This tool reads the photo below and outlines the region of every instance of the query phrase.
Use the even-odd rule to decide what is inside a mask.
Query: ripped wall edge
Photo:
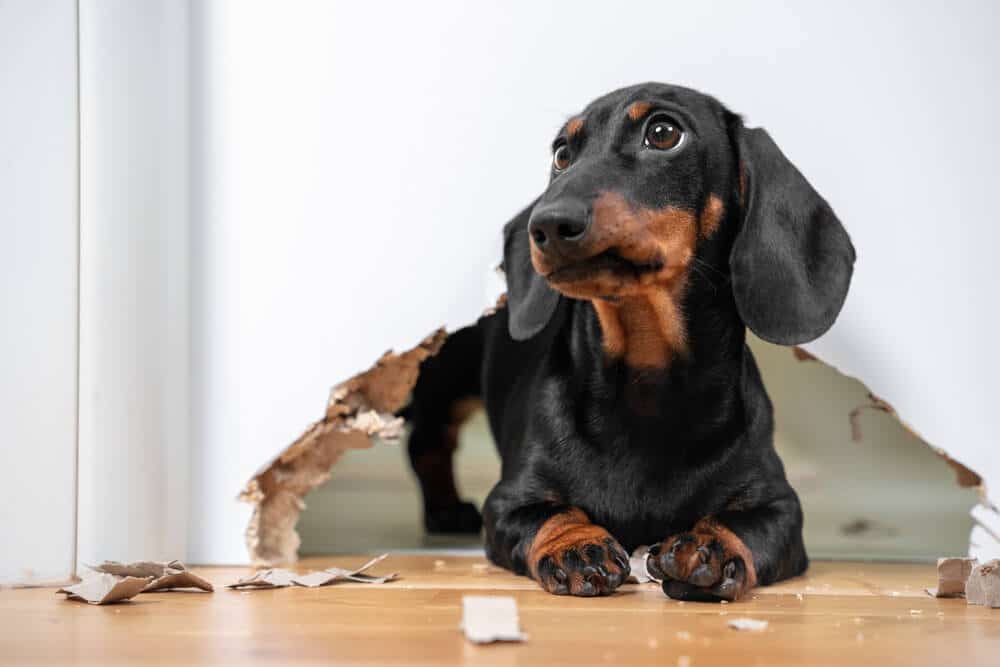
[[[403,419],[393,415],[403,407],[417,379],[421,362],[439,351],[448,335],[443,328],[439,328],[413,348],[400,354],[388,351],[369,369],[336,386],[331,390],[324,415],[248,481],[237,498],[254,506],[244,535],[252,564],[266,566],[296,561],[300,540],[296,527],[301,512],[305,509],[304,496],[330,479],[330,469],[347,450],[372,447],[372,435],[388,440],[398,439],[402,432]]]
[[[969,540],[968,555],[981,561],[989,560],[1000,556],[1000,509],[990,501],[986,483],[980,474],[969,468],[945,449],[931,444],[918,433],[908,422],[904,420],[890,402],[868,391],[869,402],[856,406],[848,416],[851,425],[852,439],[857,442],[861,439],[859,416],[864,410],[876,410],[886,413],[917,440],[932,449],[956,474],[956,483],[962,488],[977,488],[980,502],[972,507],[970,515],[974,522]],[[800,347],[793,347],[792,351],[798,361],[821,363],[839,373],[846,375],[842,370]],[[863,385],[868,387],[862,378],[850,376]]]

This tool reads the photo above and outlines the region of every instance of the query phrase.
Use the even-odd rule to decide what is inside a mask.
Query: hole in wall
[[[968,510],[979,500],[976,490],[956,485],[955,472],[940,455],[906,428],[894,415],[881,409],[857,410],[873,400],[865,385],[799,350],[770,345],[751,336],[750,343],[775,407],[775,443],[804,507],[806,544],[812,558],[921,560],[966,553],[972,521]],[[295,507],[302,555],[380,550],[479,550],[482,542],[474,537],[425,535],[422,524],[420,491],[407,463],[406,443],[377,442],[373,448],[343,450],[330,472],[329,482],[314,476],[308,485],[296,489],[308,509],[299,516]],[[462,427],[455,474],[463,497],[480,505],[499,476],[499,460],[482,410]],[[280,560],[273,554],[256,554],[258,563]],[[296,528],[294,523],[276,528],[277,534]]]

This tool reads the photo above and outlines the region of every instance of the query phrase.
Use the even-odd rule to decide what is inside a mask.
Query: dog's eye
[[[567,144],[564,143],[559,145],[554,149],[552,163],[554,169],[558,172],[563,171],[569,167],[570,163],[570,152]]]
[[[646,147],[664,151],[673,149],[680,145],[684,135],[679,125],[668,116],[660,115],[651,117],[646,126],[643,143]]]

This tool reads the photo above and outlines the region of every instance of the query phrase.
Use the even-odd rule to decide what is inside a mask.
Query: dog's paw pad
[[[650,548],[647,567],[651,575],[661,580],[664,593],[674,599],[690,601],[734,601],[755,584],[755,574],[744,556],[749,556],[749,552],[742,543],[728,531],[713,524],[699,524],[693,531],[675,535]]]
[[[590,530],[574,539],[574,535],[567,535],[537,556],[537,563],[533,569],[539,582],[545,590],[555,594],[589,597],[610,594],[629,578],[630,570],[627,555],[618,543],[609,536],[597,540]]]

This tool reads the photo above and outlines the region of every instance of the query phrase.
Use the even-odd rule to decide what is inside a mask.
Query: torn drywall
[[[93,571],[123,577],[153,578],[150,582],[141,592],[149,592],[165,590],[194,588],[213,593],[214,587],[210,582],[187,569],[181,561],[174,560],[167,562],[159,562],[143,561],[131,563],[121,563],[114,561],[106,561],[96,566],[89,566]]]
[[[87,574],[79,583],[61,588],[56,592],[66,594],[68,599],[83,601],[95,605],[111,604],[130,599],[144,590],[153,579],[152,577],[143,577],[121,576],[100,572]]]
[[[377,576],[366,574],[367,571],[385,559],[389,554],[381,554],[355,569],[348,569],[333,567],[318,571],[312,571],[302,574],[298,574],[290,570],[281,568],[272,568],[258,571],[248,576],[240,578],[237,582],[226,586],[230,589],[272,589],[289,587],[293,585],[312,588],[329,585],[338,581],[347,581],[370,584],[383,584],[395,580],[399,573],[391,573],[387,575]]]
[[[440,328],[413,348],[401,354],[387,352],[368,370],[335,387],[331,392],[324,416],[254,476],[246,485],[238,498],[254,505],[254,510],[246,532],[246,542],[252,563],[266,565],[295,562],[300,541],[295,526],[305,505],[302,499],[311,490],[329,479],[330,469],[346,450],[371,447],[371,435],[393,440],[401,434],[402,420],[392,415],[404,405],[418,376],[420,363],[439,350],[448,334]]]

